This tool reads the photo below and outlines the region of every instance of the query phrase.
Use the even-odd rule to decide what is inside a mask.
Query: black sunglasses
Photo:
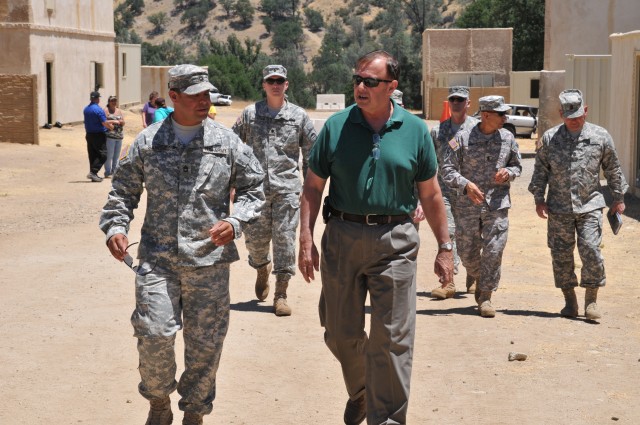
[[[462,102],[466,101],[466,99],[461,97],[452,97],[448,99],[451,102]]]
[[[354,75],[352,76],[354,84],[354,85],[358,85],[362,83],[367,87],[371,88],[376,87],[382,82],[389,83],[393,81],[394,80],[386,80],[367,77],[367,78],[359,76],[360,75]]]
[[[285,83],[286,79],[282,78],[268,78],[264,81],[268,84],[271,85],[276,84],[281,85]]]
[[[156,263],[150,268],[143,267],[142,265],[133,265],[133,258],[127,253],[123,260],[126,265],[138,275],[143,276],[148,274],[155,269]],[[135,242],[127,246],[127,249],[132,246],[139,243]]]
[[[497,114],[498,114],[498,116],[502,117],[506,115],[507,113],[504,111],[499,111],[501,112],[495,111],[490,111]]]

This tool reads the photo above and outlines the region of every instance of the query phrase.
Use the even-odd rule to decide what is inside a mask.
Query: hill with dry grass
[[[196,52],[198,42],[207,40],[211,37],[220,41],[226,41],[229,34],[235,34],[240,41],[247,38],[261,42],[263,52],[270,54],[271,35],[267,33],[261,19],[263,15],[258,9],[260,5],[260,0],[249,0],[256,10],[252,25],[246,28],[240,24],[239,19],[235,17],[228,18],[225,11],[219,1],[214,9],[210,11],[205,24],[198,32],[188,31],[188,25],[180,22],[181,12],[176,13],[176,7],[173,0],[145,0],[145,7],[143,13],[135,19],[132,30],[136,32],[144,41],[157,45],[166,40],[173,40],[184,46],[187,53],[192,54]],[[343,0],[305,0],[300,4],[300,8],[309,7],[321,13],[326,23],[334,18],[337,10],[345,7],[349,4]],[[310,66],[310,59],[316,55],[320,47],[325,33],[324,29],[318,32],[312,32],[304,27],[305,43],[304,54],[308,60],[306,65]],[[460,11],[465,0],[444,0],[442,11],[443,17],[447,17],[444,27],[449,26],[455,17]],[[153,25],[149,22],[148,16],[163,11],[169,19],[161,34],[153,34]],[[371,12],[364,18],[366,22],[374,18],[379,9],[371,6]],[[114,0],[114,9],[119,4],[125,0]]]

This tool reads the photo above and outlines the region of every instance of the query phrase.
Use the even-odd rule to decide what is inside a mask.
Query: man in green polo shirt
[[[410,216],[417,202],[414,191],[416,185],[420,203],[440,247],[433,268],[444,286],[453,279],[453,260],[444,204],[437,180],[437,162],[434,148],[426,124],[396,104],[390,97],[398,84],[398,61],[385,51],[374,51],[363,56],[357,61],[353,78],[356,104],[330,117],[321,131],[311,153],[301,201],[299,269],[307,282],[314,279],[314,270],[321,270],[322,288],[319,308],[321,324],[325,327],[325,343],[340,362],[349,398],[344,413],[344,424],[359,424],[366,418],[369,424],[406,424],[415,329],[415,289],[416,259],[420,241]],[[322,242],[322,265],[312,237],[326,182],[330,177],[330,189],[322,211],[326,226]],[[364,329],[365,302],[368,293],[371,304],[371,324],[368,336]]]

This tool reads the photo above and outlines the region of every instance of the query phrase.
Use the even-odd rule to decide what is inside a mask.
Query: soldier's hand
[[[115,234],[107,241],[107,245],[109,249],[112,256],[116,259],[122,262],[124,258],[127,253],[128,239],[126,235],[122,234]]]
[[[317,249],[312,240],[309,241],[301,237],[298,259],[298,267],[303,277],[307,283],[315,279],[314,270],[319,271],[319,254]]]
[[[611,206],[609,211],[609,215],[613,215],[617,212],[621,214],[623,214],[626,208],[626,207],[624,202],[614,202]]]
[[[448,283],[453,281],[454,272],[453,257],[453,251],[443,251],[439,251],[436,257],[434,265],[434,270],[435,274],[439,277],[439,281],[443,286]]]
[[[510,178],[510,174],[507,169],[503,168],[500,168],[496,173],[494,177],[494,181],[499,184],[502,184],[508,182]]]
[[[548,208],[546,202],[542,202],[538,204],[536,204],[536,212],[539,217],[545,219],[547,219],[548,213]]]
[[[485,199],[484,194],[478,187],[475,183],[469,181],[466,187],[466,191],[469,198],[474,204],[478,205],[484,202]]]
[[[234,231],[233,227],[230,223],[226,221],[220,220],[209,230],[212,242],[217,246],[221,246],[225,245],[230,242],[234,239]]]

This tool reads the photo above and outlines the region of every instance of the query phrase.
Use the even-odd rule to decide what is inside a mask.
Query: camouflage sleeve
[[[533,194],[535,203],[537,205],[545,201],[545,193],[547,186],[549,177],[550,167],[548,160],[548,153],[549,137],[546,133],[543,137],[541,145],[536,154],[533,174],[528,189]]]
[[[245,119],[246,109],[241,112],[241,113],[232,127],[232,130],[245,144],[247,139],[247,127],[246,123],[248,121]]]
[[[237,140],[234,161],[232,167],[231,186],[236,188],[236,199],[232,213],[229,222],[234,224],[232,220],[238,220],[238,222],[243,224],[252,222],[257,219],[264,204],[265,200],[262,183],[264,179],[264,172],[259,162],[252,152],[251,148]],[[236,237],[239,237],[241,230],[233,226],[236,231]]]
[[[629,187],[623,174],[617,154],[611,136],[607,133],[603,146],[604,152],[603,151],[602,165],[603,173],[606,179],[614,201],[620,202],[624,201],[624,195]]]
[[[112,186],[108,196],[107,202],[103,208],[100,218],[99,227],[105,233],[107,242],[114,235],[119,233],[127,235],[130,223],[134,217],[133,211],[137,208],[143,190],[143,178],[144,174],[140,145],[144,143],[144,136],[140,134],[129,149],[124,157],[120,159],[118,166],[118,172],[114,174],[112,181]]]
[[[309,157],[312,148],[317,138],[317,134],[312,120],[305,114],[302,124],[302,129],[300,137],[300,146],[302,154],[302,164],[303,180],[306,175],[308,167]]]
[[[510,179],[512,182],[515,178],[520,176],[522,171],[521,156],[519,150],[519,146],[517,142],[513,136],[509,133],[509,137],[511,137],[510,157],[505,168],[507,169],[510,174]]]
[[[460,133],[457,134],[449,143],[442,147],[443,157],[442,162],[440,165],[440,170],[443,180],[448,187],[456,190],[459,195],[463,194],[466,187],[469,181],[465,177],[460,174],[460,165],[462,157],[463,145]]]

